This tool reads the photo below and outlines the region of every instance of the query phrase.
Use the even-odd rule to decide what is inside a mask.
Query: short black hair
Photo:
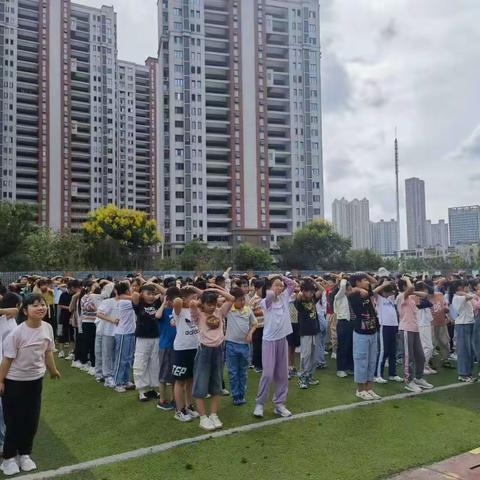
[[[156,292],[156,289],[154,285],[150,284],[145,284],[140,287],[140,292],[148,291],[153,293]]]
[[[218,295],[216,292],[210,291],[204,291],[201,296],[200,300],[202,304],[216,304],[218,299]]]
[[[351,283],[352,287],[356,287],[356,284],[361,281],[368,278],[367,274],[363,272],[359,272],[352,274],[349,278],[349,282]]]
[[[14,292],[7,292],[3,297],[0,303],[0,308],[17,308],[22,302],[22,297],[16,293]]]
[[[130,289],[130,285],[129,281],[120,281],[115,284],[115,287],[114,287],[117,294],[120,295],[128,293]]]
[[[230,293],[235,299],[236,300],[241,298],[245,298],[245,294],[241,288],[237,287],[231,289]]]
[[[176,298],[180,298],[181,296],[181,292],[179,288],[175,286],[176,287],[170,287],[166,290],[165,295],[166,299],[171,300],[175,299]]]

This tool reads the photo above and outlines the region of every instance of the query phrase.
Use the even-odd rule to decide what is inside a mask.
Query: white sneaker
[[[401,377],[397,375],[395,376],[390,376],[389,379],[390,381],[394,381],[399,383],[403,383],[404,381],[405,380]]]
[[[19,466],[22,471],[27,472],[32,471],[37,469],[37,465],[35,463],[30,457],[29,455],[21,455],[19,458]]]
[[[186,407],[185,409],[187,414],[193,419],[195,418],[199,418],[200,416],[200,415],[197,411],[193,409],[193,407],[192,405],[190,409],[190,407]]]
[[[362,400],[366,401],[373,400],[373,397],[366,391],[358,391],[357,389],[356,393],[356,397]]]
[[[227,389],[223,388],[225,389],[222,389],[221,394],[223,396],[229,396],[230,394],[230,393]]]
[[[337,357],[337,356],[336,352],[332,352],[331,355],[331,359],[336,359]]]
[[[428,375],[437,374],[438,372],[430,367],[429,366],[425,366],[424,371],[424,375]]]
[[[180,410],[181,411],[176,411],[174,417],[177,420],[183,422],[188,422],[192,420],[192,417],[188,414]]]
[[[474,383],[474,379],[470,376],[459,376],[458,379],[458,381],[465,383]]]
[[[4,474],[8,476],[13,475],[20,473],[20,469],[18,464],[17,463],[15,458],[11,458],[3,461],[0,467]]]
[[[90,367],[88,364],[81,364],[81,366],[79,368],[81,371],[88,372]]]
[[[414,383],[422,389],[428,390],[429,389],[433,389],[434,387],[433,385],[428,383],[425,379],[421,378],[422,379],[414,379]]]
[[[95,376],[96,372],[95,367],[89,367],[86,371],[89,375],[94,376]]]
[[[63,350],[61,350],[60,352],[59,350],[58,357],[59,358],[65,358],[65,354]]]
[[[215,427],[217,429],[219,429],[223,427],[223,423],[220,420],[217,414],[211,414],[209,417],[209,418],[211,422]]]
[[[72,353],[68,354],[70,355],[65,356],[65,360],[71,361],[69,360],[74,360],[74,354]]]
[[[200,428],[204,429],[208,431],[212,431],[216,429],[215,425],[214,424],[208,416],[205,415],[200,417],[200,422],[199,424]]]
[[[458,360],[457,355],[456,353],[451,353],[449,357],[449,360],[456,361]]]
[[[110,388],[115,388],[115,384],[113,378],[109,377],[105,379],[104,386]]]
[[[382,397],[374,392],[373,390],[369,390],[368,393],[372,398],[374,400],[380,400]]]
[[[274,410],[274,413],[282,417],[286,418],[292,416],[292,413],[282,404],[280,404],[276,406]]]
[[[253,414],[255,417],[259,418],[263,418],[264,414],[264,410],[263,405],[259,404],[256,404]]]
[[[340,378],[344,378],[348,377],[348,376],[347,372],[343,371],[337,371],[336,374],[336,376]]]
[[[114,391],[118,393],[125,393],[127,391],[125,387],[126,386],[121,385],[114,387]]]
[[[74,368],[78,368],[78,369],[82,368],[82,365],[80,361],[76,360],[77,361],[72,361],[71,367],[72,366]]]
[[[416,393],[420,393],[422,390],[415,382],[411,381],[405,385],[405,389],[412,392]]]
[[[374,377],[374,382],[380,384],[384,384],[388,383],[388,381],[382,377]]]

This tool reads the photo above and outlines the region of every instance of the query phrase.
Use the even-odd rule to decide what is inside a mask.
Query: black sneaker
[[[151,390],[146,392],[146,396],[150,399],[158,399],[160,396],[158,392],[154,390]]]

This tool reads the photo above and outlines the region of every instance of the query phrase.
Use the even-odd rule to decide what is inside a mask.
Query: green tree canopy
[[[233,259],[235,267],[238,270],[244,271],[251,270],[268,270],[272,268],[273,262],[273,258],[268,250],[264,248],[246,243],[242,243],[233,251]]]

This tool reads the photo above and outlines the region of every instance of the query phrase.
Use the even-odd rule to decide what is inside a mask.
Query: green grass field
[[[480,384],[462,388],[302,420],[298,420],[183,447],[163,453],[71,475],[64,479],[132,479],[157,478],[160,472],[168,472],[167,478],[219,478],[240,479],[250,475],[257,479],[321,478],[330,479],[384,479],[392,474],[417,465],[433,462],[479,446],[478,423]],[[139,403],[134,392],[117,394],[95,382],[92,377],[69,367],[68,361],[57,360],[64,378],[59,382],[45,381],[41,425],[36,440],[33,456],[42,471],[169,441],[204,434],[196,422],[181,424],[173,419],[173,413],[157,410],[153,402]],[[327,371],[318,371],[319,385],[306,390],[299,390],[294,379],[290,384],[288,407],[295,413],[355,402],[353,379],[339,379],[334,375],[333,366]],[[242,407],[232,407],[230,397],[223,397],[220,415],[225,428],[256,422],[252,415],[253,403],[259,375],[249,370],[248,404]],[[444,370],[430,379],[437,386],[456,382],[456,371]],[[377,388],[378,393],[385,396],[405,392],[402,385],[391,383]],[[274,418],[272,405],[266,409],[265,419]]]

